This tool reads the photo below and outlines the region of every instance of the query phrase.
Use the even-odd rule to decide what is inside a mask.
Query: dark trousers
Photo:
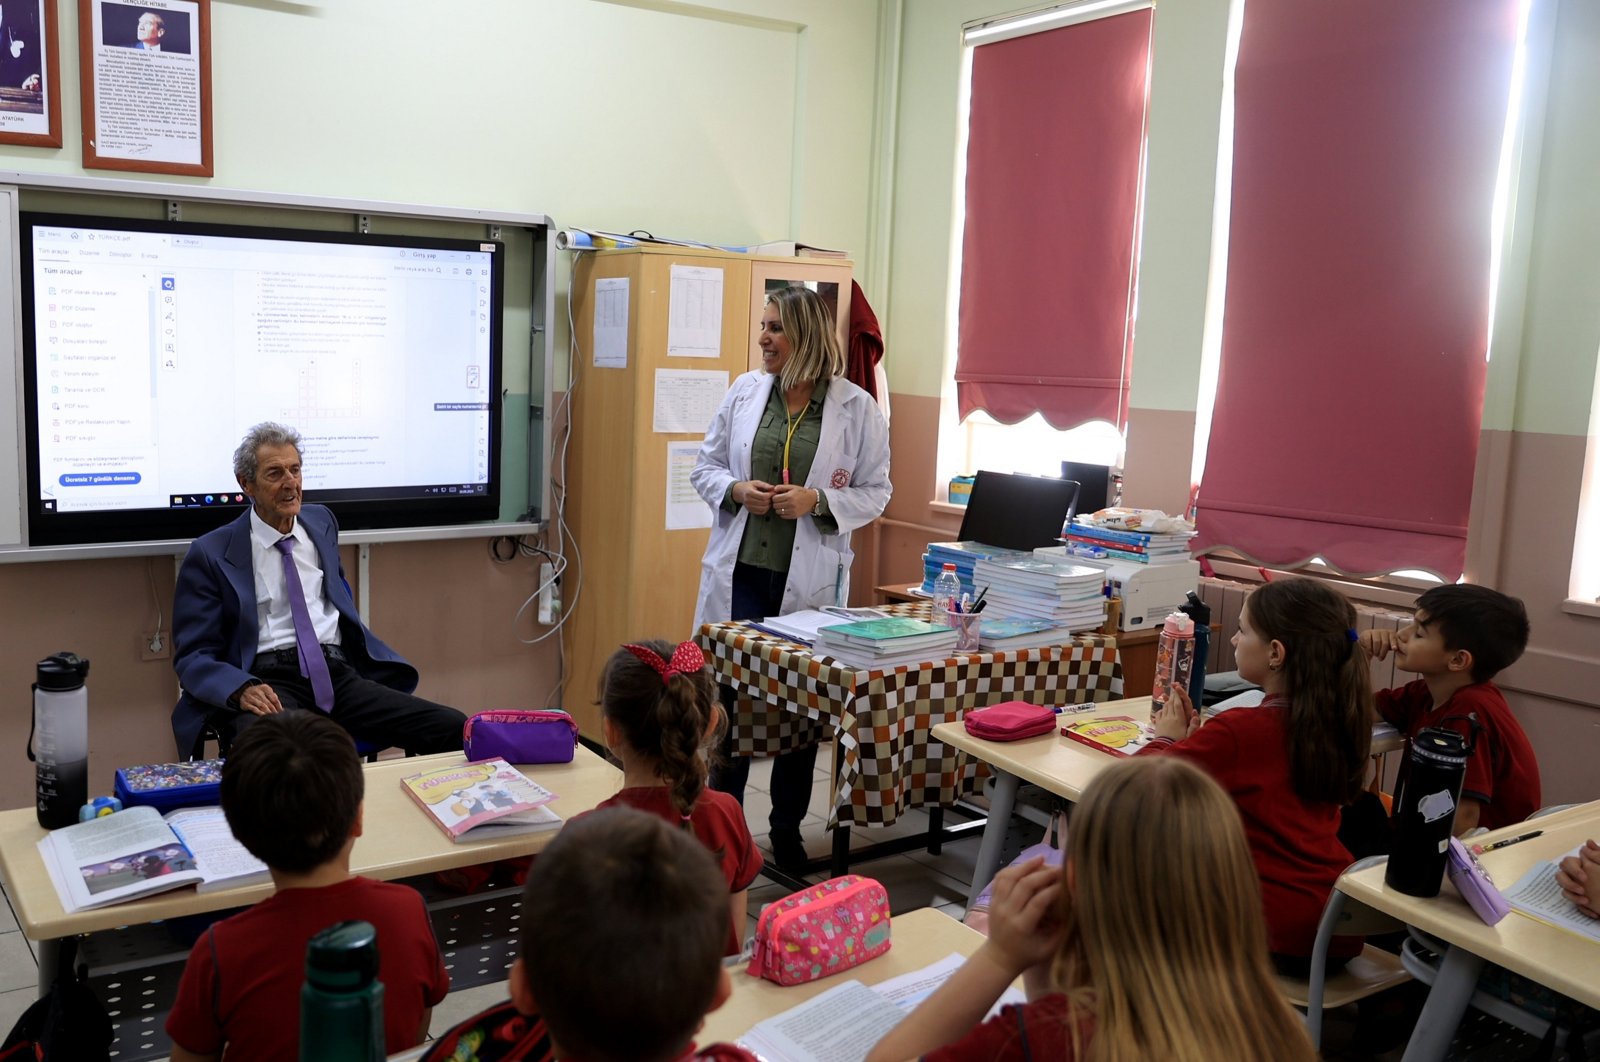
[[[356,739],[380,748],[398,747],[412,753],[421,754],[462,750],[465,717],[461,711],[389,688],[361,676],[342,658],[329,657],[327,662],[334,693],[334,709],[328,714]],[[273,688],[285,710],[317,710],[310,680],[300,675],[294,652],[260,655],[250,671]],[[259,717],[237,709],[223,708],[210,716],[225,747]]]
[[[775,758],[772,772],[770,826],[773,831],[796,831],[808,812],[818,746],[813,744],[808,747],[778,754]],[[735,563],[732,581],[732,621],[757,619],[780,614],[787,574]],[[733,795],[742,805],[752,758],[734,755],[731,728],[736,692],[730,685],[720,687],[721,701],[731,723],[722,745],[721,763],[712,773],[710,788]]]

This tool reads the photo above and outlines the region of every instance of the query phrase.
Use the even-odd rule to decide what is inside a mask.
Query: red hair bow
[[[694,674],[703,669],[706,663],[703,651],[694,641],[684,641],[677,646],[668,660],[663,660],[661,656],[646,646],[626,643],[623,648],[658,672],[664,683],[668,682],[673,674]]]

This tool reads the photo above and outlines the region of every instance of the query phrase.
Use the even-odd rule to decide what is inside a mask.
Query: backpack
[[[0,1047],[0,1062],[108,1062],[114,1034],[112,1021],[105,1008],[87,984],[87,964],[75,965],[77,946],[76,937],[59,942],[60,956],[55,981],[47,993],[24,1011]]]

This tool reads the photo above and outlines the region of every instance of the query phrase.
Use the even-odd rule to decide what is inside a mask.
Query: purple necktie
[[[300,674],[310,680],[317,708],[326,713],[331,710],[334,700],[331,677],[309,614],[304,592],[292,554],[295,542],[292,536],[286,536],[274,544],[282,556],[286,589],[294,624],[298,651]]]

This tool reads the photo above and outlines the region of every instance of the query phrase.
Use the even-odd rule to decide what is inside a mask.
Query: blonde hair
[[[816,292],[799,285],[793,285],[767,295],[766,304],[777,308],[782,329],[790,347],[790,356],[779,371],[779,386],[785,390],[800,384],[843,375],[845,369],[845,360],[835,333],[835,322],[832,310]]]
[[[1261,893],[1239,815],[1232,799],[1201,769],[1172,756],[1127,760],[1103,770],[1085,791],[1072,816],[1068,845],[1069,887],[1062,890],[1061,913],[1066,935],[1051,972],[1077,1012],[1094,1014],[1092,1041],[1076,1055],[1094,1062],[1119,1062],[1157,1058],[1167,1062],[1298,1062],[1317,1058],[1301,1022],[1281,997],[1269,963]]]

